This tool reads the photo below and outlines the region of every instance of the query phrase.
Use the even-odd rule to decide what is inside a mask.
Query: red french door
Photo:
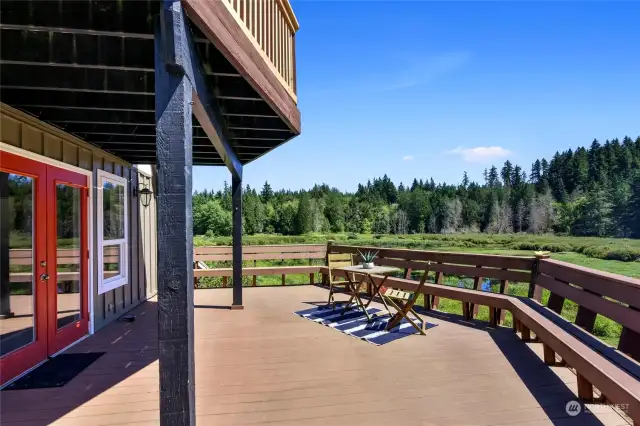
[[[2,207],[0,239],[0,385],[40,363],[88,333],[89,316],[88,301],[88,180],[86,176],[9,153],[0,151],[0,187]]]

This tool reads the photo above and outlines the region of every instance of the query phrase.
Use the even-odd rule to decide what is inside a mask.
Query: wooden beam
[[[232,264],[233,270],[233,306],[237,309],[243,306],[242,295],[242,275],[243,277],[242,267],[242,181],[239,177],[232,176],[232,221],[233,225],[232,236],[232,244],[233,260]]]
[[[46,62],[32,61],[16,60],[0,59],[0,65],[13,65],[36,66],[67,68],[96,69],[103,70],[128,71],[156,72],[153,68],[130,66],[117,66],[101,64],[70,63],[68,62]],[[205,74],[211,76],[240,78],[242,74],[236,73],[208,71]],[[262,97],[258,99],[262,101]]]
[[[185,25],[179,1],[164,1],[161,11],[161,22],[164,26],[163,31],[157,28],[155,43],[155,74],[158,183],[157,205],[158,239],[158,327],[160,386],[160,426],[178,426],[195,425],[195,382],[194,337],[192,190],[192,86],[189,80],[178,68],[167,62],[167,51],[180,51],[185,41]]]
[[[39,32],[55,32],[67,34],[93,35],[96,36],[108,36],[138,39],[152,39],[155,37],[151,34],[143,33],[136,33],[116,31],[104,31],[88,29],[74,28],[69,28],[46,26],[22,25],[0,23],[0,29],[18,30],[22,31]]]
[[[191,83],[193,91],[193,112],[204,131],[209,138],[234,178],[242,180],[242,165],[236,154],[229,143],[221,110],[215,99],[210,95],[206,82],[204,70],[190,33],[187,29],[187,19],[180,2],[174,1],[172,6],[175,11],[171,14],[165,14],[166,18],[162,25],[168,36],[173,36],[168,30],[176,22],[181,26],[181,33],[174,36],[180,38],[181,43],[173,43],[174,49],[166,52],[168,62],[187,77]]]

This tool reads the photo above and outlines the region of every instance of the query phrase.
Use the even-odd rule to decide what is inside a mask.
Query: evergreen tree
[[[640,238],[640,171],[636,171],[633,176],[630,187],[631,192],[627,201],[624,218],[625,227],[628,229],[629,233],[632,238]],[[640,138],[636,142],[637,144],[640,140]]]
[[[271,201],[273,197],[273,191],[270,185],[267,181],[265,181],[260,196],[263,202],[266,203]]]
[[[468,187],[470,182],[469,181],[468,175],[466,171],[464,171],[463,175],[462,184],[462,188],[466,190]]]
[[[540,182],[542,178],[542,169],[540,160],[537,160],[532,164],[530,178],[530,183],[531,183],[537,186]]]
[[[502,181],[505,186],[508,187],[512,186],[512,182],[511,181],[513,173],[513,167],[512,163],[508,160],[504,163],[501,173]]]
[[[488,178],[487,182],[489,187],[492,188],[496,188],[500,186],[500,182],[497,168],[494,166],[492,166],[488,174]]]
[[[519,165],[506,161],[500,170],[492,165],[484,174],[484,185],[472,182],[465,171],[460,185],[438,184],[431,178],[424,180],[413,179],[410,190],[401,183],[397,188],[387,175],[359,184],[355,193],[342,192],[325,184],[317,184],[309,191],[273,190],[267,181],[259,192],[247,185],[243,192],[243,229],[246,234],[278,232],[287,235],[303,232],[391,232],[396,233],[419,232],[457,232],[463,230],[493,232],[520,232],[543,233],[552,231],[577,235],[585,235],[640,238],[640,137],[614,138],[602,145],[595,139],[588,148],[582,147],[556,152],[550,162],[543,158],[533,161],[529,178]],[[231,231],[231,190],[226,182],[221,190],[207,190],[193,193],[193,220],[194,234],[229,235]]]

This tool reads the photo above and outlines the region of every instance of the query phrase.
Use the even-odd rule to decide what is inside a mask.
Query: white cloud
[[[447,152],[451,154],[460,155],[465,162],[474,163],[487,163],[493,160],[505,158],[512,154],[512,151],[498,146],[489,146],[487,147],[481,147],[467,148],[459,147]]]
[[[411,155],[407,155],[402,158],[403,161],[413,161],[414,159],[415,158]]]

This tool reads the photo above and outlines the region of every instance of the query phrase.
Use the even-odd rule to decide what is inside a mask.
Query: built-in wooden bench
[[[411,270],[424,270],[427,261],[434,262],[429,266],[435,273],[434,283],[427,284],[423,289],[426,310],[437,308],[439,297],[457,300],[462,303],[464,319],[473,319],[478,305],[488,306],[490,315],[489,324],[495,327],[500,323],[506,310],[512,313],[514,328],[525,341],[530,341],[534,332],[536,341],[544,345],[544,361],[550,365],[556,364],[556,356],[560,357],[561,363],[576,369],[579,397],[586,401],[594,401],[594,388],[600,391],[602,400],[626,406],[626,413],[640,426],[640,308],[640,280],[593,270],[545,258],[483,255],[396,249],[380,249],[371,247],[329,246],[328,252],[355,253],[359,250],[379,250],[377,264],[404,268],[405,278],[389,277],[386,282],[392,287],[412,291],[418,286],[417,281],[409,279]],[[592,334],[598,313],[622,325],[623,329],[618,348],[611,347]],[[442,285],[444,274],[473,277],[474,290]],[[529,283],[531,298],[505,295],[509,281]],[[575,325],[560,316],[566,298],[579,305]],[[486,277],[500,281],[499,293],[480,291],[480,284]],[[541,304],[542,288],[551,291],[547,307]],[[373,277],[377,284],[384,277]]]

